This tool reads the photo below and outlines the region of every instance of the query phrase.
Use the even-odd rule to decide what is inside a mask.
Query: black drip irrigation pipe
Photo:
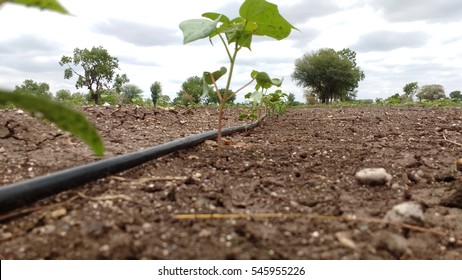
[[[146,149],[83,165],[60,171],[9,185],[0,186],[0,212],[12,210],[46,197],[84,184],[134,167],[149,161],[179,150],[190,148],[200,144],[206,140],[216,139],[218,134],[218,130],[213,130],[189,136]],[[222,129],[222,136],[225,136],[253,129],[262,121],[263,118],[250,124],[227,128]]]

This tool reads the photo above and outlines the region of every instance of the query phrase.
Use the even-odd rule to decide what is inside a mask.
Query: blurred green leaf
[[[275,86],[280,87],[282,84],[282,79],[274,78],[270,78],[268,74],[265,72],[260,72],[255,70],[251,72],[251,77],[257,81],[256,90],[258,90],[261,88],[265,89],[269,89],[270,87]]]
[[[209,37],[212,32],[216,30],[216,27],[222,16],[220,16],[213,21],[206,19],[194,19],[183,21],[179,26],[183,33],[184,38],[183,42],[185,44],[204,38]]]
[[[220,70],[218,70],[212,73],[208,72],[204,72],[203,75],[203,77],[206,83],[210,85],[213,84],[213,80],[212,79],[211,74],[213,74],[213,78],[215,81],[215,82],[219,79],[224,75],[226,74],[227,70],[227,68],[225,67],[221,67]]]
[[[32,94],[22,91],[8,92],[0,89],[0,105],[11,103],[20,108],[34,115],[40,116],[50,121],[60,128],[69,132],[78,137],[91,147],[96,156],[102,156],[104,153],[104,145],[95,127],[87,120],[83,114],[67,107],[62,104],[54,102],[48,99],[32,95]]]
[[[65,14],[69,14],[68,12],[58,1],[54,0],[7,0],[6,2],[14,3],[31,7],[35,7],[37,8],[49,10]],[[0,1],[1,5],[2,1]]]

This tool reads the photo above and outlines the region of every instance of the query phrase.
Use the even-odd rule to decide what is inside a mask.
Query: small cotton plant
[[[285,18],[280,15],[277,5],[263,0],[245,0],[239,10],[239,17],[232,19],[222,14],[210,12],[202,15],[204,18],[187,20],[180,23],[180,29],[182,30],[185,44],[198,40],[207,38],[212,42],[213,38],[218,37],[222,43],[229,61],[229,68],[223,67],[216,71],[210,72],[206,71],[203,73],[204,95],[208,94],[209,86],[213,85],[218,96],[219,104],[218,129],[218,151],[220,154],[221,144],[221,134],[224,109],[226,102],[236,94],[251,84],[256,80],[256,92],[252,94],[258,96],[260,89],[267,89],[273,86],[281,86],[283,79],[271,78],[266,72],[253,71],[250,76],[250,81],[235,92],[229,92],[238,53],[244,48],[251,49],[251,45],[253,36],[267,36],[279,40],[287,38],[295,27],[288,22]],[[227,74],[225,90],[221,92],[216,82]]]

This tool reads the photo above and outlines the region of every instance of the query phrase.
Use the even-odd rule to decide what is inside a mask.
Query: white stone
[[[384,220],[394,222],[410,224],[419,225],[423,223],[424,219],[424,213],[421,205],[417,203],[409,201],[396,205],[390,210],[385,214]]]
[[[357,172],[355,175],[356,178],[360,183],[368,185],[380,185],[389,184],[392,178],[393,177],[389,174],[388,174],[384,168],[367,168]]]

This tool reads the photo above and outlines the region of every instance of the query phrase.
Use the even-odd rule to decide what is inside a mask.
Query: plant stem
[[[239,51],[241,49],[236,42],[234,52],[235,53],[231,56],[229,51],[223,38],[220,36],[228,54],[230,61],[230,69],[227,82],[226,85],[225,91],[220,101],[219,112],[218,122],[218,126],[217,131],[218,131],[217,138],[217,148],[218,154],[221,154],[222,136],[222,120],[224,113],[224,108],[227,101],[229,100],[230,96],[228,96],[228,94],[232,78],[236,58]],[[214,81],[213,74],[212,76],[212,81]],[[216,84],[215,87],[217,88]]]

